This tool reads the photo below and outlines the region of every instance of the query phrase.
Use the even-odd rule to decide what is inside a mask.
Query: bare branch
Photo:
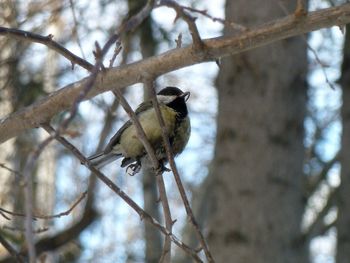
[[[149,85],[150,87],[152,100],[158,120],[162,129],[162,135],[169,163],[174,175],[175,180],[180,193],[180,195],[184,204],[186,212],[189,218],[190,222],[193,226],[198,239],[207,258],[208,262],[215,262],[209,250],[209,248],[206,242],[197,222],[196,221],[191,208],[184,188],[174,160],[174,156],[172,152],[171,147],[166,128],[164,120],[160,110],[155,91],[153,85]]]
[[[69,215],[75,208],[86,196],[87,194],[87,190],[80,195],[80,196],[71,206],[69,209],[63,212],[57,213],[59,214],[49,215],[39,215],[33,214],[32,219],[51,219]],[[6,209],[0,207],[0,212],[14,216],[24,217],[26,215],[22,213],[13,212]]]
[[[114,192],[122,198],[130,207],[136,211],[142,220],[144,220],[157,228],[165,235],[169,236],[174,243],[175,244],[182,249],[189,255],[197,262],[202,262],[202,260],[198,257],[197,253],[181,241],[164,227],[155,219],[146,212],[136,203],[120,188],[101,172],[93,166],[90,162],[82,153],[63,137],[57,134],[57,133],[51,126],[47,124],[43,124],[42,127],[58,141],[75,156],[79,159],[81,163],[93,173]]]
[[[159,5],[161,6],[165,6],[173,8],[176,11],[177,15],[175,19],[175,21],[178,17],[182,17],[183,19],[187,24],[191,34],[193,42],[193,48],[199,51],[203,50],[204,46],[204,44],[202,40],[198,31],[198,29],[195,23],[196,18],[191,16],[190,14],[186,12],[184,8],[176,2],[171,0],[161,0]]]
[[[142,143],[145,149],[149,156],[153,166],[156,170],[161,170],[159,169],[160,167],[159,162],[151,145],[147,138],[147,137],[140,123],[137,118],[136,114],[135,113],[129,104],[121,93],[122,92],[118,89],[117,89],[113,91],[114,94],[117,98],[132,122],[135,126],[137,136]]]
[[[140,12],[133,16],[120,26],[116,33],[110,36],[110,37],[103,47],[102,49],[97,42],[95,43],[96,49],[94,52],[96,58],[96,62],[86,83],[84,87],[80,92],[76,98],[71,108],[70,112],[70,116],[63,121],[60,126],[57,132],[63,132],[68,126],[75,116],[77,112],[79,104],[83,101],[86,96],[94,86],[100,69],[105,69],[103,65],[103,60],[105,56],[111,47],[120,37],[120,35],[134,29],[140,25],[144,19],[148,16],[151,11],[153,7],[153,1],[149,0],[145,6]]]
[[[307,196],[312,196],[315,192],[321,183],[321,182],[325,180],[327,175],[328,175],[330,170],[334,165],[335,163],[339,161],[339,159],[340,153],[338,152],[332,159],[325,163],[324,163],[322,168],[320,172],[316,175],[310,176],[310,178],[307,182],[307,184],[306,188],[307,192],[306,191]]]
[[[114,53],[111,59],[109,64],[109,68],[112,68],[115,60],[122,49],[121,42],[117,41],[116,46],[114,50]]]
[[[14,170],[11,168],[7,166],[3,163],[0,163],[0,167],[18,176],[21,176],[21,173],[18,171]]]
[[[165,221],[167,231],[171,234],[172,230],[173,222],[171,217],[171,213],[168,201],[166,190],[162,173],[158,173],[156,176],[159,192],[160,199],[162,204]],[[171,262],[171,239],[169,235],[166,235],[165,239],[162,253],[161,257],[159,261],[160,263],[165,262]]]
[[[36,254],[34,240],[33,225],[32,221],[33,215],[33,174],[36,162],[44,148],[52,141],[53,137],[51,135],[41,143],[35,150],[35,151],[30,154],[23,171],[23,175],[25,182],[24,194],[25,198],[25,236],[29,257],[29,262],[36,262]]]
[[[256,48],[283,39],[298,35],[322,28],[336,25],[340,26],[350,22],[350,2],[341,6],[328,8],[322,10],[311,12],[301,20],[292,15],[268,23],[235,36],[210,39],[203,41],[205,45],[205,54],[203,57],[203,51],[194,50],[191,45],[183,48],[178,48],[150,58],[131,64],[110,69],[99,73],[94,86],[84,99],[89,99],[99,94],[110,90],[122,88],[142,81],[142,77],[139,72],[145,72],[154,76],[158,76],[174,70],[195,64],[220,58]],[[54,115],[72,106],[77,95],[82,90],[88,79],[86,79],[73,83],[58,91],[52,93],[47,97],[0,120],[0,143],[16,136],[27,129],[38,127],[42,123],[48,122]]]
[[[316,236],[318,236],[324,234],[324,229],[327,228],[327,224],[324,221],[325,216],[329,213],[331,208],[332,208],[336,205],[336,201],[338,193],[338,188],[334,189],[332,189],[329,195],[326,203],[323,208],[319,211],[318,212],[317,216],[313,222],[310,225],[306,231],[306,232],[302,234],[302,238],[305,239],[310,240]]]
[[[218,22],[222,24],[230,27],[237,30],[242,31],[248,30],[248,28],[242,25],[232,22],[226,20],[221,18],[211,16],[208,12],[207,10],[199,10],[191,7],[185,6],[181,6],[182,8],[191,12],[201,14],[201,15],[210,19],[214,22]]]
[[[166,228],[169,232],[172,232],[173,221],[171,216],[171,212],[169,206],[166,190],[163,177],[162,171],[158,171],[156,175],[157,182],[159,190],[160,199],[163,207],[164,216],[165,220]],[[159,262],[171,262],[171,240],[169,236],[166,236],[164,243],[162,254],[160,259]],[[145,88],[149,91],[154,92],[153,86],[154,80],[153,78],[149,78],[144,82]],[[162,129],[165,129],[164,126],[161,126]],[[153,168],[157,168],[156,166]]]
[[[177,39],[175,39],[176,45],[177,48],[181,48],[182,46],[182,33],[179,34]]]
[[[118,89],[113,91],[113,92],[128,115],[135,127],[137,135],[140,140],[144,146],[153,166],[154,170],[156,171],[156,175],[159,192],[164,214],[166,224],[166,228],[171,234],[172,224],[171,214],[169,206],[164,182],[160,165],[158,160],[155,154],[154,150],[149,142],[145,133],[135,113],[124,97]],[[162,256],[160,262],[170,262],[170,258],[171,254],[170,255],[171,248],[170,237],[167,235],[165,239]]]
[[[73,1],[74,0],[69,0],[70,6],[70,10],[71,8],[74,23],[73,36],[75,36],[76,40],[82,56],[84,60],[86,60],[83,48],[82,47],[82,46],[78,32],[78,23],[76,14],[75,9],[75,5]]]
[[[326,66],[322,62],[319,57],[316,51],[316,50],[313,49],[307,40],[307,38],[303,35],[302,37],[308,48],[313,54],[317,63],[320,65],[325,78],[326,82],[330,87],[331,89],[335,90],[335,88],[334,86],[329,79],[326,70]],[[294,14],[296,18],[300,18],[306,15],[308,13],[307,12],[304,8],[304,0],[298,0],[297,2],[297,6],[295,11]],[[286,15],[288,15],[288,11],[284,3],[280,1],[279,0],[279,5]]]
[[[325,65],[320,59],[316,51],[311,46],[307,41],[307,40],[304,36],[305,41],[307,44],[308,49],[312,52],[315,58],[315,59],[320,66],[322,70],[326,83],[328,84],[331,89],[335,90],[335,88],[332,82],[329,80],[328,75],[326,71],[326,67]]]
[[[24,260],[19,254],[5,238],[0,234],[0,243],[10,254],[15,260],[15,261],[19,263],[23,263],[25,262]]]
[[[307,15],[307,11],[304,6],[304,0],[297,0],[297,4],[296,9],[294,13],[295,17],[298,18],[302,17],[306,15]]]
[[[49,48],[54,50],[66,58],[74,65],[76,64],[90,71],[93,69],[93,65],[76,55],[71,52],[60,44],[53,40],[53,35],[44,36],[26,31],[15,29],[10,28],[0,27],[0,35],[13,37],[20,40],[24,40],[42,44]]]

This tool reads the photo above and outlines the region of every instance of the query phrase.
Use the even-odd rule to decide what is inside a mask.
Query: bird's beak
[[[184,93],[179,96],[179,97],[184,98],[184,99],[187,103],[187,99],[188,100],[190,96],[190,92],[184,92]]]

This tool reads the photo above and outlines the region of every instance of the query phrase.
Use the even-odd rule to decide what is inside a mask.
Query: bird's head
[[[166,87],[158,92],[157,97],[158,101],[167,105],[177,99],[183,100],[185,102],[189,99],[190,95],[190,92],[184,92],[178,88],[176,87]]]
[[[188,113],[186,103],[190,96],[190,92],[184,92],[178,88],[176,87],[167,87],[158,92],[157,97],[158,101],[175,110],[178,114],[179,118],[186,118]]]

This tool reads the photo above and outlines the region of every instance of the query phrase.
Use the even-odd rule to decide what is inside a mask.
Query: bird
[[[138,139],[136,129],[131,120],[127,120],[110,140],[104,150],[93,155],[88,158],[91,164],[97,168],[100,168],[122,157],[121,167],[127,167],[126,170],[132,169],[130,175],[138,173],[141,169],[142,165],[149,165],[150,161],[142,142]],[[188,142],[191,131],[191,126],[186,103],[190,96],[190,92],[184,92],[180,89],[176,87],[168,86],[158,92],[156,97],[159,103],[159,106],[168,134],[172,152],[175,156],[179,155],[184,149]],[[141,103],[135,111],[135,113],[144,131],[147,138],[155,152],[155,154],[162,170],[167,170],[164,163],[168,162],[165,147],[163,142],[162,131],[151,99]]]

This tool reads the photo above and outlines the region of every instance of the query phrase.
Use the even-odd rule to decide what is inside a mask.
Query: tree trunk
[[[217,139],[214,159],[212,164],[211,181],[212,202],[209,217],[209,227],[208,238],[211,249],[217,262],[265,262],[306,262],[306,246],[300,239],[300,226],[303,213],[302,175],[304,151],[303,142],[303,125],[306,103],[306,91],[305,76],[307,68],[306,43],[302,36],[286,40],[223,60],[221,69],[217,81],[219,103]],[[226,19],[249,26],[258,24],[286,15],[274,0],[270,0],[263,2],[238,0],[226,2]],[[292,13],[296,3],[283,1],[286,8]],[[225,34],[233,34],[232,30],[226,26]]]
[[[144,208],[148,213],[158,220],[161,219],[158,200],[159,198],[157,188],[156,177],[153,168],[145,168],[141,171],[143,172],[142,179],[143,188]],[[145,251],[145,262],[159,262],[162,254],[162,237],[159,231],[149,224],[145,222],[144,225],[145,233],[144,231]],[[145,58],[151,57],[155,55],[157,43],[155,39],[152,27],[152,20],[150,17],[145,20],[137,31],[136,35],[140,40],[140,46],[142,57]],[[141,10],[148,1],[132,0],[128,0],[129,12],[128,18]],[[144,89],[144,100],[150,99],[150,94],[149,87],[145,86]],[[132,36],[128,36],[130,39]],[[169,252],[168,256],[170,256]]]
[[[341,82],[343,90],[343,103],[341,112],[343,131],[342,137],[341,152],[341,184],[339,188],[338,216],[337,223],[338,238],[337,243],[337,252],[336,263],[342,263],[349,262],[350,256],[350,202],[349,198],[350,182],[350,160],[349,162],[350,154],[350,33],[349,35],[350,26],[346,25],[346,36],[344,45],[343,58]]]

